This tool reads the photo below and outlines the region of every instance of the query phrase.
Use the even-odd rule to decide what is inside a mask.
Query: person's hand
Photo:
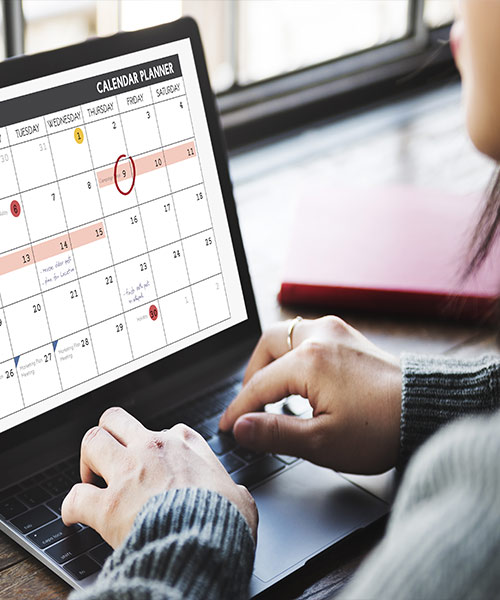
[[[247,521],[255,540],[258,517],[254,500],[246,488],[235,484],[203,438],[187,426],[180,424],[166,431],[156,432],[148,430],[137,420],[121,408],[111,408],[104,412],[97,426],[89,430],[82,440],[80,468],[82,483],[74,485],[62,504],[62,518],[66,525],[81,522],[95,529],[114,548],[118,547],[129,533],[136,516],[148,499],[164,491],[175,488],[194,487],[209,489],[219,493],[235,504]],[[107,487],[101,488],[95,485],[97,475],[106,481]]]
[[[220,419],[220,429],[233,431],[238,443],[256,451],[267,451],[302,457],[320,465],[346,472],[367,474],[383,472],[396,464],[399,448],[402,377],[398,359],[379,349],[356,330],[337,317],[326,317],[316,320],[303,320],[297,323],[293,331],[293,350],[289,350],[287,340],[289,322],[278,323],[263,334],[249,362],[241,391]],[[313,417],[309,419],[258,412],[265,404],[275,402],[293,394],[298,394],[308,399],[313,409]]]

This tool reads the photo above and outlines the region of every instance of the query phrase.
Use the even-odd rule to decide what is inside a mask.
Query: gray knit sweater
[[[460,420],[433,436],[437,429],[460,417],[492,412],[499,408],[500,360],[490,357],[470,361],[405,355],[402,359],[403,377],[400,467],[402,471],[420,445],[424,444],[406,469],[385,537],[343,591],[342,599],[482,599],[498,597],[500,590],[500,411],[486,416]],[[246,597],[253,564],[254,546],[248,526],[233,504],[213,492],[195,489],[171,490],[149,500],[141,511],[127,540],[109,559],[92,589],[72,594],[71,600],[166,599],[233,599]]]

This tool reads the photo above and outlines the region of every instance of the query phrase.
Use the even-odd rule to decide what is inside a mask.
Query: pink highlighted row
[[[62,254],[83,246],[105,238],[106,236],[103,222],[99,222],[94,224],[57,237],[41,243],[14,252],[5,256],[0,257],[0,276]]]
[[[136,177],[163,167],[191,158],[196,157],[196,150],[194,142],[188,142],[175,147],[158,151],[141,157],[134,160],[136,171]],[[100,188],[105,187],[114,183],[114,167],[110,167],[97,172],[98,184]],[[124,181],[132,177],[132,170],[130,162],[127,158],[117,165],[117,182]]]

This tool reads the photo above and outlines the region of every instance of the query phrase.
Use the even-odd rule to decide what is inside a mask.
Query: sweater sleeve
[[[376,599],[393,600],[407,599],[482,600],[497,598],[500,587],[500,512],[497,505],[500,493],[500,412],[492,416],[463,419],[446,427],[430,439],[415,455],[404,475],[384,539],[373,551],[340,595],[342,600]]]
[[[490,412],[500,407],[500,357],[486,356],[472,360],[463,360],[440,356],[434,357],[409,354],[403,354],[401,360],[403,378],[402,391],[402,405],[400,429],[400,453],[398,469],[403,470],[411,456],[419,446],[443,425],[459,417]]]
[[[85,590],[72,593],[69,600],[109,600],[198,599],[217,600],[247,598],[249,580],[252,572],[255,547],[250,530],[244,518],[232,503],[218,494],[208,490],[190,488],[172,490],[151,498],[137,516],[128,538],[108,559],[94,584]]]

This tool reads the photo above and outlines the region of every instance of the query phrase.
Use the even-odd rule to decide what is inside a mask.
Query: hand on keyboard
[[[255,538],[258,518],[254,501],[247,489],[234,483],[203,437],[185,425],[180,424],[162,432],[151,432],[123,409],[115,408],[106,411],[102,416],[98,426],[89,430],[82,441],[81,454],[81,467],[82,483],[74,485],[62,504],[62,517],[66,527],[79,522],[91,526],[115,549],[127,536],[139,511],[149,498],[168,489],[188,487],[199,487],[214,490],[232,501],[245,517]],[[98,477],[102,477],[108,485],[104,488],[97,487]]]
[[[401,370],[397,359],[376,347],[357,331],[338,318],[326,317],[321,319],[296,321],[293,331],[293,350],[289,350],[287,342],[288,322],[278,323],[262,336],[252,356],[245,375],[243,388],[221,418],[220,429],[226,431],[232,430],[238,443],[255,451],[263,451],[302,457],[321,465],[352,473],[379,473],[393,466],[398,458],[401,405]],[[266,404],[276,402],[292,394],[298,394],[308,399],[313,409],[313,417],[305,419],[284,415],[259,412]]]

